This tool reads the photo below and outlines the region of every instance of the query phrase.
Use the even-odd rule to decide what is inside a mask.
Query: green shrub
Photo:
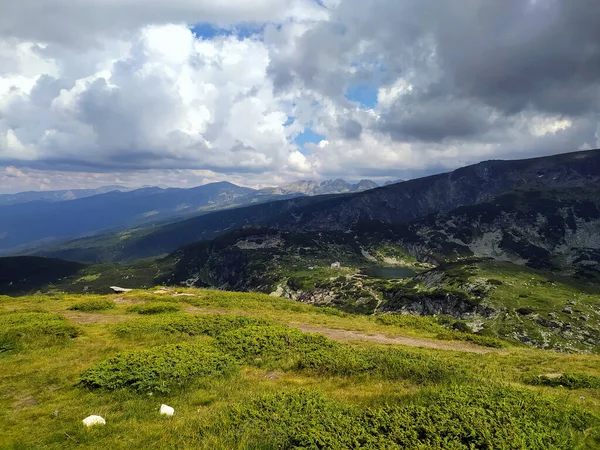
[[[523,315],[524,316],[532,314],[534,311],[534,309],[530,307],[519,307],[521,308],[517,308],[516,311],[519,315]]]
[[[417,329],[434,333],[442,332],[445,329],[431,317],[427,317],[399,314],[382,314],[375,317],[376,322],[383,325],[395,326],[405,328]]]
[[[77,303],[68,308],[68,310],[83,311],[87,312],[94,311],[99,311],[104,310],[113,309],[117,306],[113,300],[100,298],[98,299],[94,299],[84,300]]]
[[[198,344],[177,344],[156,347],[152,349],[118,354],[114,357],[98,364],[82,373],[80,377],[80,383],[89,388],[103,388],[111,390],[125,388],[141,392],[152,392],[167,393],[176,387],[183,387],[197,379],[204,377],[224,376],[233,374],[236,369],[235,361],[230,357],[209,346]]]
[[[259,398],[226,408],[215,422],[205,425],[200,435],[204,436],[212,434],[227,442],[229,447],[237,447],[244,442],[244,448],[287,449],[385,449],[400,448],[409,450],[442,449],[528,449],[533,450],[558,449],[571,450],[583,441],[585,430],[599,423],[592,415],[577,409],[567,407],[559,400],[541,397],[528,391],[504,387],[463,385],[450,387],[419,395],[411,400],[378,408],[362,408],[358,406],[348,406],[331,400],[316,392],[297,391],[266,395]]]
[[[560,387],[564,387],[570,389],[600,389],[600,377],[591,375],[572,373],[565,373],[558,377],[550,377],[542,375],[538,376],[527,376],[522,380],[527,384],[539,386]]]
[[[387,348],[364,350],[338,343],[318,334],[304,333],[296,329],[277,325],[275,326],[250,326],[218,335],[217,340],[220,350],[232,355],[238,360],[259,366],[284,360],[291,362],[296,369],[310,371],[318,375],[348,376],[373,375],[387,380],[408,379],[419,383],[432,382],[436,383],[453,380],[464,374],[460,369],[429,356],[415,352]]]
[[[494,337],[486,336],[477,334],[460,332],[451,330],[447,330],[437,335],[436,338],[440,340],[453,340],[469,342],[482,346],[486,347],[495,348],[504,348],[507,346],[506,342]]]
[[[355,349],[340,344],[336,344],[313,350],[305,353],[301,355],[297,364],[297,368],[301,370],[309,370],[317,374],[322,375],[351,376],[374,372],[377,369],[371,361],[363,355],[363,353]]]
[[[293,328],[276,325],[269,326],[251,326],[227,332],[217,336],[219,348],[240,360],[253,363],[259,363],[267,361],[275,361],[284,357],[293,357],[313,351],[331,347],[337,344],[321,335],[305,333]]]
[[[265,325],[269,322],[263,319],[257,319],[246,316],[238,315],[205,315],[201,316],[178,316],[156,317],[137,320],[130,323],[120,324],[116,325],[113,330],[116,334],[123,337],[130,336],[137,336],[144,333],[185,334],[191,336],[197,336],[202,335],[215,336],[233,330],[253,325]]]
[[[8,313],[0,313],[0,352],[20,349],[24,346],[41,347],[67,342],[72,338],[76,337],[79,333],[78,329],[56,314],[33,312],[10,312]]]
[[[148,303],[142,303],[134,305],[128,308],[128,311],[144,315],[148,315],[177,312],[181,310],[181,306],[179,304],[170,302],[152,302]]]
[[[337,344],[324,348],[308,352],[300,357],[297,368],[313,371],[321,375],[349,376],[367,374],[387,380],[395,380],[406,379],[418,383],[440,383],[458,380],[466,376],[464,370],[430,356],[412,351],[388,348],[363,350]]]

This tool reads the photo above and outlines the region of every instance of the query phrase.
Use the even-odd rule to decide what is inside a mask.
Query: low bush
[[[572,373],[565,373],[558,377],[550,377],[542,375],[538,376],[526,376],[523,380],[526,384],[538,386],[561,387],[569,389],[600,389],[600,377],[591,375]]]
[[[144,315],[148,315],[177,312],[181,310],[181,306],[179,304],[170,302],[151,302],[149,303],[142,303],[133,305],[128,308],[128,311],[131,312]]]
[[[365,449],[401,448],[410,450],[439,449],[528,449],[533,450],[558,449],[569,450],[577,447],[584,439],[585,430],[598,424],[598,419],[581,410],[567,407],[559,400],[539,396],[528,391],[504,387],[463,385],[450,387],[418,395],[411,400],[376,408],[349,406],[333,401],[316,392],[297,391],[266,395],[253,400],[226,408],[215,422],[203,426],[200,435],[204,438],[216,434],[232,448],[244,442],[244,448],[287,449]]]
[[[24,346],[41,347],[67,342],[72,338],[78,336],[79,332],[77,328],[56,314],[37,312],[11,312],[7,313],[0,313],[0,352],[14,350],[18,350]]]
[[[444,328],[434,319],[430,317],[417,316],[401,314],[383,314],[375,316],[375,321],[380,324],[405,328],[417,329],[434,333],[438,333],[444,331]]]
[[[462,370],[430,356],[416,352],[385,348],[364,350],[338,343],[318,334],[304,333],[296,329],[277,325],[275,326],[251,326],[221,334],[217,338],[219,349],[241,361],[260,366],[286,360],[294,369],[310,371],[318,375],[349,376],[372,375],[388,380],[408,379],[418,383],[434,382],[439,383],[457,379],[465,374]]]
[[[349,376],[367,374],[387,380],[398,380],[403,379],[410,380],[416,383],[440,383],[454,381],[465,378],[467,374],[462,369],[427,355],[413,351],[394,349],[390,348],[363,350],[337,344],[330,347],[317,350],[301,355],[297,368],[310,370],[322,375]]]
[[[531,314],[534,313],[534,309],[530,307],[519,307],[521,308],[517,308],[516,311],[519,315],[526,316]]]
[[[217,341],[220,349],[243,361],[255,364],[268,361],[275,361],[279,359],[292,357],[335,346],[334,342],[321,335],[304,333],[296,329],[278,325],[269,326],[251,326],[227,332],[217,336]]]
[[[469,342],[482,346],[492,348],[504,348],[508,345],[503,340],[493,337],[487,336],[471,333],[467,333],[450,330],[437,334],[436,338],[442,340],[453,340]]]
[[[111,390],[126,388],[141,392],[152,392],[167,393],[176,388],[184,387],[199,378],[232,375],[236,370],[235,361],[230,357],[209,346],[198,344],[177,344],[156,347],[152,349],[119,354],[90,368],[81,374],[79,383],[89,388],[102,388]]]
[[[201,335],[214,336],[233,330],[253,325],[267,325],[269,322],[263,319],[257,319],[246,316],[238,315],[205,315],[201,316],[184,316],[156,317],[137,320],[130,323],[120,324],[116,325],[113,330],[116,334],[122,337],[131,336],[137,336],[144,333],[185,334],[191,336],[197,336]]]
[[[68,308],[68,310],[89,312],[94,311],[99,311],[111,309],[115,309],[116,305],[114,301],[109,299],[100,298],[94,299],[84,300],[76,303]]]

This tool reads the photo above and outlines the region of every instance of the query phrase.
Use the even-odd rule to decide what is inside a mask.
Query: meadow
[[[115,295],[83,295],[61,294],[0,298],[0,448],[17,449],[111,448],[209,449],[600,449],[600,356],[591,354],[571,354],[527,348],[510,341],[447,330],[435,318],[394,315],[355,315],[260,294],[193,289],[150,289]],[[94,413],[105,418],[107,425],[85,428],[81,420]],[[176,409],[172,418],[158,414],[161,403]]]

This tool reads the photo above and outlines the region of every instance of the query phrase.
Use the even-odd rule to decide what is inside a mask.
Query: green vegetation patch
[[[584,431],[599,422],[593,416],[578,409],[565,407],[561,401],[540,396],[527,391],[504,387],[464,385],[420,394],[408,401],[377,408],[349,406],[331,400],[316,392],[298,391],[266,395],[252,401],[228,407],[217,422],[207,425],[201,432],[205,435],[217,435],[233,448],[244,442],[244,448],[285,449],[379,449],[388,448],[419,449],[517,449],[574,449],[584,438]]]
[[[470,342],[481,346],[493,348],[503,348],[507,347],[507,343],[500,339],[494,337],[488,336],[483,336],[478,334],[462,332],[450,330],[446,330],[438,334],[435,338],[442,340],[452,340]]]
[[[466,378],[466,374],[463,369],[428,355],[414,351],[388,348],[364,350],[333,343],[334,345],[303,354],[298,363],[299,369],[307,369],[322,375],[349,376],[362,375],[375,376],[385,380],[409,380],[419,384],[428,383],[445,383]]]
[[[181,310],[181,306],[179,304],[171,302],[152,302],[148,303],[142,303],[131,306],[128,309],[129,312],[145,315],[150,315],[168,313],[172,313],[177,312]]]
[[[198,336],[202,335],[215,336],[233,330],[253,325],[267,325],[269,322],[263,319],[257,319],[246,316],[238,315],[217,315],[189,316],[161,317],[155,317],[137,320],[133,322],[117,325],[112,329],[119,337],[136,336],[147,333],[182,334],[190,336]]]
[[[434,318],[430,317],[401,314],[383,314],[375,316],[375,322],[384,325],[393,326],[402,328],[417,329],[434,333],[440,333],[446,331],[448,331],[438,323]]]
[[[272,365],[287,366],[294,369],[308,371],[321,376],[358,376],[365,375],[374,376],[387,380],[407,379],[417,383],[442,383],[464,378],[465,374],[460,368],[419,352],[386,348],[365,350],[338,343],[319,334],[304,333],[298,330],[282,326],[250,326],[216,336],[219,349],[246,363],[259,366]]]
[[[527,384],[538,386],[561,387],[572,389],[600,389],[600,377],[590,375],[574,373],[566,373],[556,377],[551,377],[542,375],[538,376],[525,376],[523,381]]]
[[[78,329],[62,318],[58,315],[54,314],[37,312],[8,312],[4,313],[0,313],[0,353],[13,350],[18,350],[24,347],[43,347],[67,342],[79,334]]]
[[[113,300],[104,298],[93,299],[85,300],[78,302],[68,308],[68,310],[81,311],[87,312],[96,311],[108,310],[109,309],[113,309],[117,306]]]
[[[209,346],[201,344],[176,344],[156,347],[152,349],[118,354],[114,357],[98,364],[82,373],[80,377],[80,383],[89,388],[101,388],[112,390],[126,388],[141,392],[150,392],[167,393],[177,387],[183,387],[197,379],[205,377],[226,376],[236,372],[236,364],[232,358]]]
[[[321,335],[304,333],[296,329],[278,325],[264,326],[259,325],[247,327],[227,332],[217,336],[219,348],[240,360],[260,365],[261,362],[279,360],[277,359],[292,357],[323,349],[328,349],[336,346],[334,342]]]

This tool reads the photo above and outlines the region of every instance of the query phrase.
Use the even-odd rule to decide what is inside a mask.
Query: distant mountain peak
[[[338,178],[326,180],[319,182],[312,180],[301,180],[276,187],[263,189],[263,191],[272,194],[284,195],[295,194],[302,194],[311,196],[316,195],[336,194],[358,192],[379,187],[376,183],[370,180],[362,180],[354,185],[346,181]]]

